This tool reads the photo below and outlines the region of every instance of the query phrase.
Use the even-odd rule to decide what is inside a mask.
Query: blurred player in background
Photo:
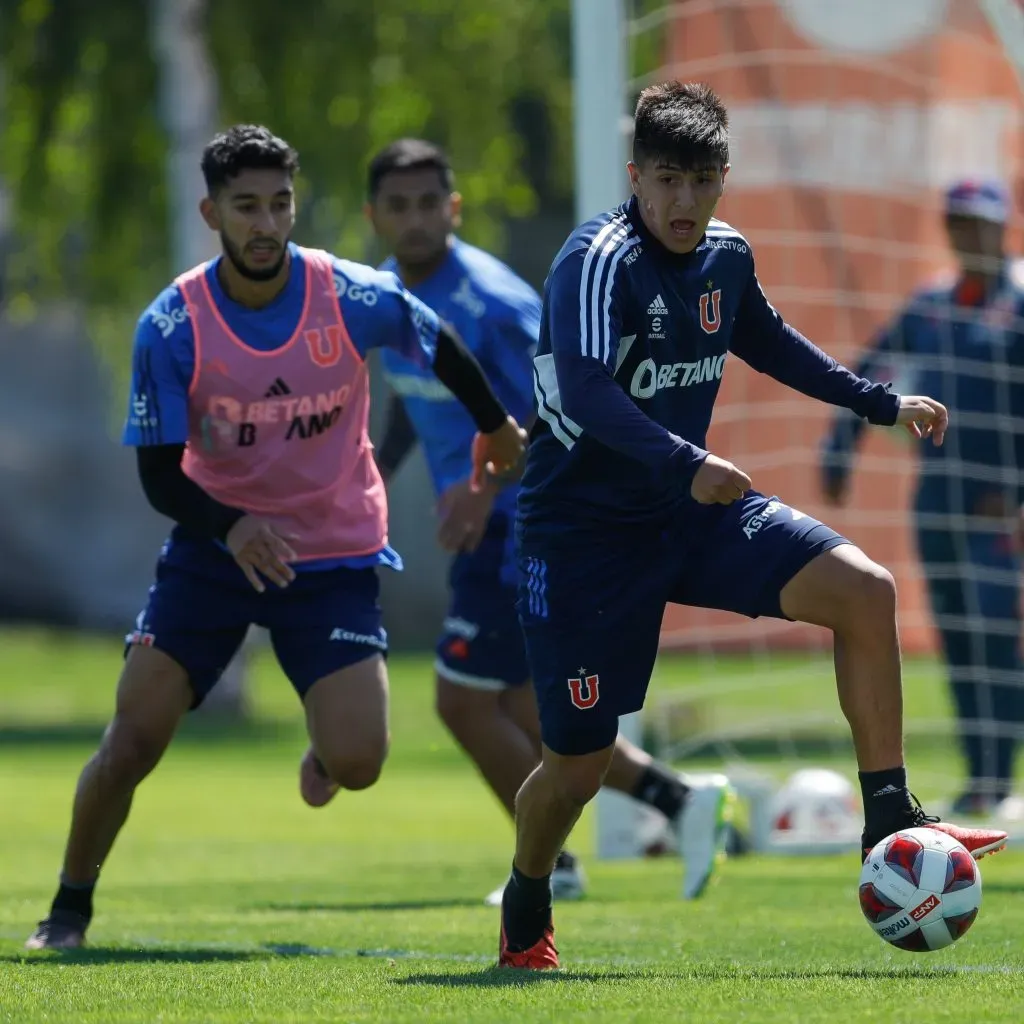
[[[1024,719],[1019,583],[1021,527],[1021,468],[1024,464],[1024,265],[1007,258],[1003,241],[1010,203],[1005,189],[997,183],[963,181],[950,188],[945,199],[945,225],[960,268],[957,277],[921,290],[879,335],[857,371],[866,376],[890,376],[901,371],[913,381],[912,388],[936,396],[951,409],[951,426],[942,447],[924,446],[914,508],[917,544],[948,670],[968,773],[966,788],[952,803],[955,814],[1007,813],[1018,801],[1006,802],[1012,787],[1014,758]],[[823,485],[826,496],[837,505],[845,500],[863,421],[840,413],[824,448]]]
[[[516,853],[502,902],[499,965],[536,970],[558,966],[551,912],[550,876],[557,852],[587,802],[598,792],[612,757],[620,715],[641,709],[657,653],[665,605],[676,603],[815,623],[833,631],[839,700],[853,734],[865,807],[864,850],[901,827],[927,826],[951,833],[977,856],[1006,845],[1005,831],[960,829],[926,816],[908,791],[902,743],[901,667],[892,576],[834,531],[779,500],[756,492],[744,471],[703,448],[729,351],[790,387],[880,424],[904,423],[913,434],[942,442],[947,410],[930,397],[900,397],[847,371],[783,321],[760,289],[748,241],[713,217],[729,165],[728,118],[722,102],[707,86],[670,82],[643,90],[636,108],[630,201],[576,229],[556,257],[547,280],[540,341],[535,361],[540,419],[533,425],[515,524],[521,579],[518,605],[540,712],[543,758],[516,798]]]
[[[141,483],[152,506],[176,523],[161,554],[148,602],[130,636],[112,722],[79,781],[59,889],[49,914],[27,943],[30,948],[79,946],[92,917],[93,886],[128,814],[135,788],[159,761],[183,715],[212,689],[253,622],[268,628],[277,658],[304,705],[312,746],[335,784],[356,791],[376,782],[388,749],[386,634],[381,626],[376,566],[401,564],[387,542],[385,493],[367,435],[369,391],[365,360],[370,348],[389,345],[446,383],[481,434],[476,444],[477,470],[515,466],[522,453],[522,433],[492,392],[476,360],[436,315],[389,274],[289,242],[295,219],[293,179],[299,168],[295,151],[262,126],[236,126],[208,143],[201,162],[208,192],[201,205],[202,217],[220,236],[223,255],[180,276],[142,313],[135,337],[132,394],[124,442],[136,447]]]
[[[502,805],[514,816],[515,795],[540,758],[539,721],[517,615],[512,525],[518,488],[507,479],[489,477],[483,491],[470,487],[473,422],[447,389],[422,364],[394,349],[381,352],[387,379],[393,390],[385,434],[376,456],[386,482],[420,438],[438,498],[438,542],[454,556],[450,572],[451,602],[437,646],[435,668],[436,706],[442,721],[472,760]],[[484,369],[500,399],[521,423],[531,419],[534,397],[532,361],[538,338],[541,303],[533,289],[496,258],[456,238],[462,206],[448,158],[437,146],[423,140],[402,139],[377,154],[369,166],[368,213],[378,237],[392,254],[382,267],[396,273],[406,288],[453,326]],[[661,812],[673,826],[686,867],[686,896],[700,896],[715,865],[718,832],[728,814],[731,792],[724,776],[690,776],[684,779],[620,737],[605,784],[633,796]],[[551,878],[555,899],[576,899],[583,891],[582,873],[573,854],[560,850]],[[334,790],[321,773],[303,772],[303,791],[309,803],[324,804]],[[501,888],[486,899],[500,905]]]

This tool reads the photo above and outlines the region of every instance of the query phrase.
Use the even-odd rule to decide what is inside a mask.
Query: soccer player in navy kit
[[[756,492],[742,469],[703,448],[728,352],[809,396],[850,409],[871,423],[905,424],[912,434],[941,443],[947,420],[945,407],[928,397],[902,396],[853,375],[783,322],[760,290],[748,241],[713,215],[729,167],[728,122],[724,105],[707,86],[672,82],[645,88],[636,107],[630,201],[576,229],[556,257],[546,283],[541,338],[534,364],[540,415],[532,430],[518,508],[519,607],[540,714],[544,757],[516,797],[516,852],[503,900],[498,964],[531,970],[557,967],[548,878],[560,845],[607,772],[621,715],[641,708],[658,649],[662,616],[667,602],[806,621],[833,630],[839,701],[851,727],[865,801],[865,849],[901,827],[925,825],[954,834],[977,857],[1005,846],[1006,832],[962,829],[926,816],[907,789],[902,743],[902,706],[895,592],[892,575],[832,530],[779,500]]]
[[[868,374],[902,369],[950,406],[954,418],[943,448],[924,448],[914,505],[917,542],[935,622],[940,632],[967,765],[967,784],[951,805],[954,814],[1013,813],[1010,798],[1018,731],[1024,723],[1018,537],[1021,525],[1020,470],[1024,436],[1024,263],[1006,256],[1004,234],[1010,206],[1005,188],[998,183],[966,180],[950,186],[945,197],[945,226],[961,272],[920,290],[876,338],[857,372]],[[828,499],[840,504],[845,496],[863,423],[841,411],[827,440],[823,460],[823,485]]]
[[[515,608],[516,582],[512,527],[518,490],[513,481],[489,479],[482,492],[469,487],[474,423],[435,376],[401,354],[381,351],[383,367],[394,393],[377,457],[384,480],[390,479],[419,437],[438,497],[439,541],[454,556],[450,572],[451,602],[436,650],[435,685],[437,712],[503,806],[513,815],[515,795],[540,758],[539,727],[522,635]],[[369,164],[367,212],[377,234],[391,254],[381,268],[396,273],[407,289],[451,324],[484,369],[500,400],[520,423],[531,420],[534,402],[533,359],[539,334],[541,301],[534,290],[497,259],[456,237],[462,206],[447,156],[435,145],[420,139],[401,139],[384,148]],[[686,867],[683,895],[693,898],[702,894],[715,865],[732,794],[723,775],[681,776],[621,738],[605,783],[656,808],[672,823]],[[562,850],[551,878],[555,899],[581,896],[584,882],[576,858]],[[309,803],[320,804],[331,796],[322,774],[306,772],[303,791]],[[500,904],[500,888],[487,901]]]

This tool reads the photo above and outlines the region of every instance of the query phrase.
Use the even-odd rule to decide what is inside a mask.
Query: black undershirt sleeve
[[[416,444],[416,434],[403,400],[393,393],[389,400],[383,437],[378,447],[376,456],[378,465],[385,478],[390,479],[397,470]]]
[[[442,323],[438,336],[436,350],[432,369],[437,377],[469,412],[480,432],[486,434],[498,430],[506,421],[508,414],[494,393],[477,360],[450,326]]]
[[[247,513],[216,501],[185,474],[181,466],[185,445],[180,443],[137,447],[137,466],[144,493],[153,508],[191,532],[201,536],[224,541],[229,529]]]
[[[195,534],[223,541],[231,527],[246,513],[216,501],[185,475],[181,467],[184,444],[144,446],[137,448],[137,466],[144,493],[154,509]],[[493,433],[506,422],[507,412],[494,394],[478,362],[450,327],[443,324],[438,336],[433,369],[438,378],[466,408],[481,433]]]

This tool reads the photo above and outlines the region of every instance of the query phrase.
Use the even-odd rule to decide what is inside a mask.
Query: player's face
[[[208,225],[219,232],[224,253],[238,272],[248,280],[263,281],[274,279],[282,269],[287,253],[286,245],[294,225],[295,213],[293,183],[287,172],[271,169],[246,169],[233,179],[212,199],[203,199],[202,211]]]
[[[647,162],[641,167],[631,161],[628,167],[632,190],[637,197],[643,221],[655,237],[670,251],[681,254],[692,251],[700,241],[724,190],[724,181],[729,167],[711,167],[685,170],[658,158]]]
[[[447,190],[438,172],[431,168],[391,172],[381,181],[376,195],[367,210],[376,234],[403,267],[424,267],[438,262],[446,253],[450,236],[460,223],[461,196]]]
[[[975,217],[963,216],[947,216],[946,227],[951,245],[963,270],[967,272],[982,273],[993,273],[997,271],[1004,252],[1004,225]]]

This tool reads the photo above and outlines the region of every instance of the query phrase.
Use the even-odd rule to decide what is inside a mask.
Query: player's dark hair
[[[216,135],[205,147],[202,155],[201,166],[209,196],[213,196],[244,170],[270,169],[283,171],[293,177],[299,170],[298,154],[289,144],[261,125],[239,124]]]
[[[368,194],[371,200],[375,198],[386,175],[397,172],[429,169],[437,172],[443,188],[450,193],[454,186],[454,177],[450,162],[442,149],[438,146],[425,140],[412,138],[403,138],[391,143],[372,158],[368,170]]]
[[[725,167],[729,161],[728,130],[728,114],[722,101],[710,87],[702,83],[686,83],[670,81],[647,87],[639,95],[634,118],[633,160],[639,167],[651,160],[686,170]]]

